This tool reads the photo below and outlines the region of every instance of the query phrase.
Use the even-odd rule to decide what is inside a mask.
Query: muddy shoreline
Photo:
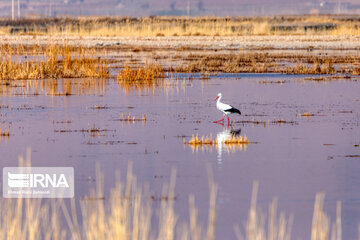
[[[311,51],[316,50],[360,50],[360,36],[351,35],[347,36],[333,36],[329,35],[313,36],[299,36],[295,35],[281,36],[231,36],[227,37],[221,36],[183,36],[161,37],[103,37],[81,36],[47,36],[33,35],[35,36],[23,35],[18,36],[10,35],[0,35],[0,44],[21,45],[48,45],[52,44],[67,45],[71,45],[79,47],[101,47],[111,49],[124,49],[137,47],[146,50],[176,50],[180,51],[189,50],[219,50],[217,51],[231,50],[307,50]]]

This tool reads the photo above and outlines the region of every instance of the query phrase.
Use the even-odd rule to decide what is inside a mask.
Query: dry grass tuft
[[[208,136],[204,136],[200,137],[197,135],[196,136],[192,135],[192,138],[187,143],[185,140],[184,144],[193,145],[216,145],[219,143],[217,139],[213,139],[212,135]],[[240,145],[244,144],[246,145],[250,144],[250,143],[249,139],[245,136],[238,136],[232,135],[227,138],[223,140],[223,143],[227,145]]]
[[[157,64],[150,64],[152,65],[147,65],[143,67],[137,68],[132,67],[125,65],[124,69],[120,70],[116,78],[117,82],[121,87],[127,91],[132,89],[139,90],[148,89],[159,86],[159,78],[164,76],[165,69]]]
[[[250,143],[249,139],[245,136],[237,136],[229,134],[230,135],[223,138],[222,137],[214,139],[212,135],[199,137],[198,135],[194,136],[194,134],[191,139],[187,143],[184,139],[184,144],[189,145],[192,149],[194,151],[198,151],[199,149],[204,150],[210,150],[214,147],[218,149],[223,148],[229,153],[231,152],[235,152],[239,150],[246,150],[246,149]]]
[[[203,136],[199,138],[199,137],[197,134],[196,136],[192,135],[192,138],[186,143],[185,141],[184,144],[186,144],[195,146],[198,145],[207,145],[211,146],[212,145],[216,145],[218,143],[217,140],[218,139],[213,139],[211,135],[209,136]]]
[[[122,81],[126,81],[133,82],[137,83],[145,81],[152,81],[163,76],[164,70],[160,65],[156,64],[153,64],[149,65],[144,66],[146,67],[136,69],[131,67],[127,65],[125,65],[124,69],[120,71],[119,72],[117,76],[117,80]]]

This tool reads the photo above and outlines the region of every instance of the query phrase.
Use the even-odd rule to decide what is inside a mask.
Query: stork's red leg
[[[214,123],[218,123],[224,121],[224,117],[220,120],[214,121]]]
[[[230,119],[229,119],[228,115],[226,115],[228,120],[228,123],[230,123]]]

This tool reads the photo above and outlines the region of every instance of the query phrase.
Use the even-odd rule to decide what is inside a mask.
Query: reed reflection
[[[51,96],[90,95],[102,95],[106,93],[108,85],[108,79],[84,78],[86,79],[52,79],[30,80],[26,80],[8,81],[0,83],[0,96],[27,96],[46,95]]]

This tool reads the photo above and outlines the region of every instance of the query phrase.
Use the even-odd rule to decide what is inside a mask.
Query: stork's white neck
[[[222,95],[218,97],[217,102],[218,103],[220,103],[220,101],[222,97]]]

